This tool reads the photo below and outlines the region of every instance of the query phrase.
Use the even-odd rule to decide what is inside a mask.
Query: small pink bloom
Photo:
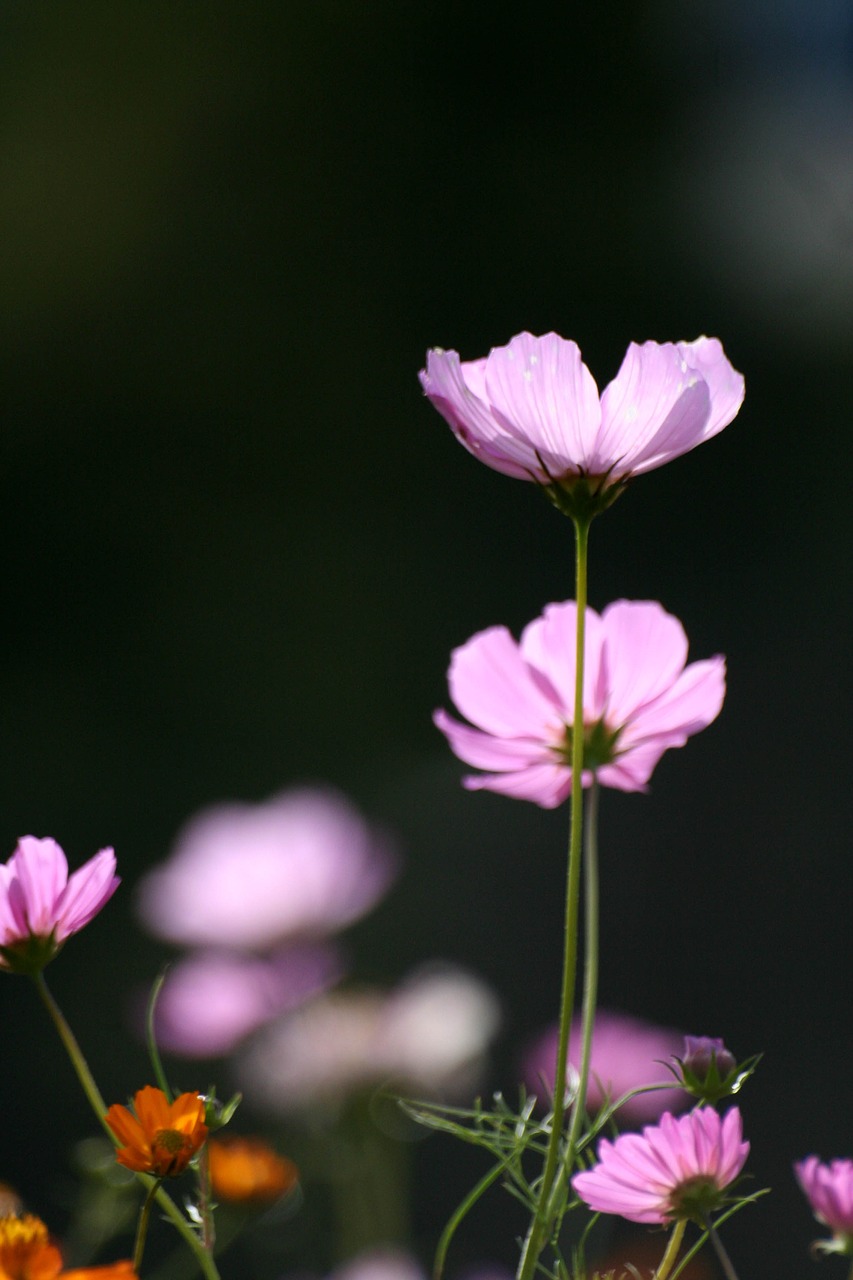
[[[847,1238],[853,1243],[853,1161],[846,1159],[837,1159],[827,1164],[821,1163],[816,1156],[811,1156],[794,1165],[795,1173],[816,1217],[839,1236]]]
[[[160,938],[190,946],[264,950],[290,939],[324,936],[350,924],[371,909],[386,891],[396,871],[396,861],[383,834],[371,829],[343,797],[330,789],[289,790],[262,804],[225,804],[200,813],[179,834],[173,854],[166,864],[150,873],[141,883],[139,911],[147,927]]]
[[[740,1173],[749,1151],[749,1143],[742,1141],[741,1115],[737,1108],[731,1108],[723,1118],[711,1107],[702,1107],[679,1118],[664,1113],[658,1125],[645,1127],[641,1134],[623,1134],[613,1142],[603,1138],[598,1149],[598,1165],[572,1177],[572,1186],[581,1199],[594,1211],[616,1214],[636,1222],[661,1224],[681,1217],[700,1217],[718,1206],[726,1189]]]
[[[587,1092],[587,1106],[594,1112],[634,1090],[671,1083],[673,1078],[665,1063],[682,1047],[683,1036],[677,1031],[652,1025],[641,1020],[605,1010],[599,1010],[596,1015],[593,1033],[590,1077]],[[621,1126],[642,1124],[655,1120],[664,1112],[683,1108],[691,1100],[683,1088],[652,1088],[629,1098],[619,1109],[616,1122]],[[554,1090],[559,1028],[553,1026],[534,1043],[524,1062],[524,1078],[531,1093],[550,1097]],[[576,1019],[570,1031],[570,1066],[576,1072],[580,1068],[581,1020]]]
[[[0,967],[30,972],[39,970],[54,956],[68,937],[82,929],[105,905],[121,881],[115,874],[116,860],[112,848],[104,848],[69,877],[67,860],[61,848],[52,838],[21,837],[15,851],[6,864],[0,865]]]
[[[194,953],[170,968],[156,1004],[155,1028],[159,1045],[168,1051],[183,1057],[213,1057],[227,1054],[248,1035],[278,1016],[297,1008],[332,985],[341,975],[341,964],[335,949],[323,944],[296,944],[263,958],[232,952],[206,951]]]
[[[571,726],[573,721],[576,605],[570,601],[547,606],[543,615],[528,625],[517,643],[505,627],[494,627],[478,633],[453,653],[448,674],[451,698],[475,728],[460,723],[439,709],[433,718],[458,758],[488,772],[463,779],[469,789],[487,789],[552,808],[563,802],[571,791]],[[587,609],[584,689],[585,785],[589,784],[594,768],[601,784],[625,791],[642,791],[665,750],[676,747],[717,718],[725,692],[725,662],[720,656],[686,665],[688,645],[681,623],[655,602],[616,601],[599,614]]]
[[[735,417],[744,396],[744,378],[731,367],[718,340],[701,337],[692,342],[630,344],[618,374],[601,395],[574,342],[552,333],[539,337],[523,332],[482,359],[462,363],[456,351],[431,350],[420,378],[423,390],[467,449],[492,468],[506,474],[569,491],[583,477],[595,493],[666,463],[720,432]]]

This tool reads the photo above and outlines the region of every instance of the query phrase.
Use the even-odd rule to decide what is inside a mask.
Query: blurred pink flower
[[[743,1142],[740,1111],[732,1107],[723,1118],[711,1107],[701,1107],[679,1118],[665,1113],[657,1126],[648,1126],[639,1134],[624,1134],[613,1142],[603,1138],[598,1147],[598,1164],[572,1178],[572,1187],[584,1202],[595,1211],[619,1215],[636,1222],[661,1224],[681,1217],[700,1218],[718,1206],[725,1191],[741,1171],[749,1151],[749,1143]]]
[[[821,1163],[817,1156],[811,1156],[794,1165],[795,1173],[816,1217],[837,1235],[847,1239],[853,1248],[853,1161],[846,1159],[837,1159],[827,1164]]]
[[[627,1092],[649,1086],[672,1083],[673,1075],[665,1063],[682,1048],[683,1036],[677,1031],[652,1025],[641,1020],[605,1010],[598,1010],[594,1026],[590,1075],[587,1094],[587,1105],[592,1112],[598,1111],[606,1102],[614,1103]],[[692,1100],[686,1091],[674,1086],[640,1093],[626,1101],[617,1112],[617,1123],[621,1126],[642,1124],[655,1120],[665,1111],[680,1110]],[[550,1098],[554,1090],[559,1028],[553,1026],[534,1043],[524,1060],[523,1075],[529,1091],[542,1097],[544,1091]],[[579,1069],[581,1034],[580,1019],[575,1019],[570,1032],[570,1067],[575,1073]]]
[[[310,1107],[336,1107],[356,1092],[386,1083],[434,1096],[463,1095],[475,1086],[488,1044],[497,1031],[499,1016],[495,996],[477,979],[457,969],[440,967],[416,973],[389,995],[373,990],[337,992],[320,998],[259,1033],[238,1058],[238,1076],[245,1093],[284,1114]]]
[[[337,981],[341,975],[341,965],[335,949],[323,944],[299,944],[279,950],[266,959],[233,952],[207,951],[195,953],[170,968],[157,1002],[155,1024],[158,1042],[162,1049],[184,1057],[213,1057],[228,1054],[247,1035],[282,1014],[295,1009]]]
[[[396,871],[396,860],[385,837],[369,826],[340,794],[323,788],[286,791],[261,804],[226,804],[201,812],[179,833],[171,859],[142,879],[138,912],[153,934],[183,945],[263,950],[291,938],[324,936],[350,924],[371,909],[386,891]]]
[[[692,342],[630,344],[618,374],[601,395],[574,342],[552,333],[539,337],[523,332],[482,359],[462,362],[455,351],[430,350],[420,380],[424,391],[466,448],[492,468],[509,475],[568,491],[583,477],[594,494],[666,463],[720,432],[735,417],[744,396],[744,378],[731,367],[718,340],[701,337]]]
[[[426,1273],[414,1257],[400,1250],[390,1249],[373,1249],[362,1253],[344,1263],[332,1272],[327,1280],[427,1280]]]
[[[482,631],[453,652],[448,676],[451,696],[457,707],[477,728],[460,723],[440,709],[433,717],[456,755],[470,765],[492,772],[465,777],[464,785],[470,789],[486,789],[535,802],[546,809],[558,806],[570,793],[575,654],[575,602],[547,605],[542,615],[526,627],[519,642],[501,625]],[[643,790],[662,754],[713,722],[721,709],[725,690],[725,662],[720,656],[686,665],[688,642],[680,622],[655,602],[622,601],[608,605],[601,615],[587,609],[584,684],[585,786],[590,783],[593,767],[601,784],[625,791]]]
[[[121,880],[115,875],[116,859],[111,847],[101,850],[69,877],[66,856],[54,839],[23,836],[6,864],[0,864],[0,967],[18,971],[33,972],[40,970],[58,951],[67,938],[79,931],[94,918],[116,890]]]

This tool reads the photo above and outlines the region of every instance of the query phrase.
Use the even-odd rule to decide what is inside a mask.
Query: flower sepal
[[[811,1252],[815,1255],[829,1256],[834,1254],[853,1258],[853,1236],[838,1233],[827,1239],[819,1239],[812,1242],[810,1246]]]
[[[21,939],[12,945],[0,946],[0,958],[2,958],[2,966],[11,972],[35,977],[52,961],[61,949],[61,944],[56,942],[53,932],[47,936],[39,936],[31,934]]]
[[[243,1099],[243,1095],[240,1091],[235,1094],[226,1102],[221,1102],[216,1095],[215,1086],[211,1086],[206,1094],[201,1095],[204,1105],[204,1122],[210,1132],[214,1132],[228,1125],[232,1119]]]
[[[631,477],[627,476],[611,481],[611,471],[599,476],[570,473],[541,486],[555,507],[579,524],[589,525],[594,517],[609,508],[624,491]],[[548,471],[543,461],[543,470]]]

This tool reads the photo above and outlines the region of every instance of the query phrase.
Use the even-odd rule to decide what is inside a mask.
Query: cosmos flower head
[[[453,652],[448,676],[451,698],[471,725],[462,724],[440,709],[433,718],[459,759],[486,772],[465,777],[464,785],[470,789],[487,789],[553,809],[570,795],[574,688],[576,607],[573,601],[546,606],[543,615],[526,626],[518,643],[504,626],[481,631]],[[722,656],[687,664],[688,642],[681,624],[658,603],[621,601],[608,605],[601,615],[586,609],[584,692],[584,786],[590,785],[594,770],[600,784],[625,791],[643,791],[662,754],[710,724],[720,712],[725,692],[725,664]]]
[[[170,966],[156,1003],[155,1026],[158,1045],[169,1052],[186,1058],[210,1058],[228,1054],[253,1031],[305,1003],[336,982],[342,976],[342,962],[335,947],[322,943],[296,943],[265,956],[209,949],[194,952]]]
[[[712,1107],[701,1107],[678,1118],[666,1112],[657,1125],[644,1128],[641,1134],[623,1134],[614,1141],[602,1139],[598,1147],[598,1164],[572,1178],[572,1186],[580,1198],[594,1211],[619,1215],[635,1222],[664,1224],[683,1217],[701,1222],[724,1201],[726,1192],[742,1170],[749,1151],[749,1143],[742,1140],[741,1112],[733,1106],[722,1118]]]
[[[142,919],[154,935],[185,946],[263,950],[297,939],[322,937],[348,926],[371,909],[387,891],[398,866],[386,836],[370,827],[341,795],[329,789],[306,788],[286,791],[261,804],[224,804],[199,813],[179,834],[171,857],[142,880],[138,905]]]
[[[672,1083],[672,1074],[666,1063],[684,1043],[682,1033],[615,1012],[599,1009],[596,1014],[593,1032],[590,1073],[587,1092],[587,1105],[594,1114],[606,1103],[614,1104],[624,1095],[640,1089],[644,1090],[627,1099],[619,1109],[616,1118],[619,1128],[653,1122],[665,1111],[681,1110],[690,1100],[684,1089],[652,1087]],[[558,1029],[555,1025],[539,1037],[525,1057],[523,1075],[530,1092],[540,1097],[553,1095],[557,1059]],[[574,1020],[570,1033],[570,1066],[575,1073],[579,1068],[579,1047],[582,1041],[580,1018]]]
[[[617,496],[629,479],[665,464],[720,432],[736,416],[744,395],[743,377],[732,368],[718,339],[701,337],[691,342],[630,344],[618,373],[600,395],[576,343],[552,332],[538,337],[524,331],[480,360],[462,361],[455,350],[431,349],[419,377],[424,391],[466,449],[496,471],[540,484],[568,514],[594,514]]]
[[[115,874],[116,860],[112,848],[102,849],[69,877],[67,860],[63,851],[53,839],[23,836],[7,862],[0,865],[0,967],[17,972],[35,973],[41,970],[58,952],[68,938],[86,926],[110,899],[120,882]]]
[[[834,1240],[822,1246],[826,1251],[847,1253],[853,1255],[853,1162],[849,1159],[837,1159],[824,1164],[815,1156],[810,1156],[794,1165],[795,1174],[816,1218],[833,1232]]]
[[[205,1122],[205,1099],[197,1093],[183,1093],[170,1103],[161,1089],[146,1085],[134,1095],[133,1110],[119,1104],[112,1105],[104,1118],[120,1144],[115,1156],[118,1163],[136,1172],[148,1173],[158,1178],[180,1176],[205,1142],[208,1132]]]

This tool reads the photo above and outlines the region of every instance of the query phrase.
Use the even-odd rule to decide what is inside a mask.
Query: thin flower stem
[[[577,968],[577,944],[583,828],[583,769],[584,735],[583,708],[585,628],[589,518],[574,520],[576,557],[575,591],[576,607],[576,647],[574,701],[572,733],[572,775],[570,832],[566,889],[563,968],[553,1113],[551,1129],[537,1204],[522,1250],[517,1280],[531,1280],[553,1224],[553,1203],[562,1180],[569,1170],[569,1162],[560,1160],[566,1099],[566,1077]],[[579,1090],[586,1094],[586,1079],[580,1079]]]
[[[155,1015],[157,1002],[166,978],[168,966],[165,966],[156,979],[152,987],[148,1003],[146,1017],[146,1036],[149,1055],[156,1081],[168,1103],[172,1103],[174,1098],[163,1068],[155,1033]]]
[[[454,1212],[443,1231],[437,1246],[433,1268],[433,1280],[441,1280],[448,1250],[453,1237],[460,1223],[478,1200],[497,1180],[504,1172],[505,1166],[501,1163],[492,1168],[475,1186],[466,1196]]]
[[[114,1146],[119,1146],[118,1141],[106,1122],[107,1107],[76,1039],[58,1005],[46,985],[43,972],[38,972],[33,978],[38,993],[68,1054],[82,1088],[99,1123]],[[148,1193],[154,1187],[154,1197],[193,1253],[201,1271],[207,1280],[220,1280],[219,1272],[211,1255],[207,1253],[200,1239],[171,1198],[148,1174],[138,1173],[136,1178]]]
[[[151,1209],[159,1187],[159,1181],[154,1181],[149,1190],[140,1212],[137,1228],[133,1259],[133,1270],[138,1273],[141,1269]]]
[[[682,1242],[686,1226],[686,1218],[676,1221],[661,1263],[655,1275],[654,1280],[667,1280],[674,1265]]]
[[[585,1111],[587,1086],[590,1071],[592,1040],[597,998],[599,963],[599,883],[597,838],[599,787],[595,774],[587,796],[584,862],[585,866],[585,966],[582,1023],[582,1041],[579,1079],[567,1142],[566,1169],[570,1173],[573,1167]]]
[[[734,1267],[723,1245],[718,1233],[708,1217],[705,1217],[704,1222],[709,1238],[714,1249],[723,1272],[727,1280],[738,1280]]]

